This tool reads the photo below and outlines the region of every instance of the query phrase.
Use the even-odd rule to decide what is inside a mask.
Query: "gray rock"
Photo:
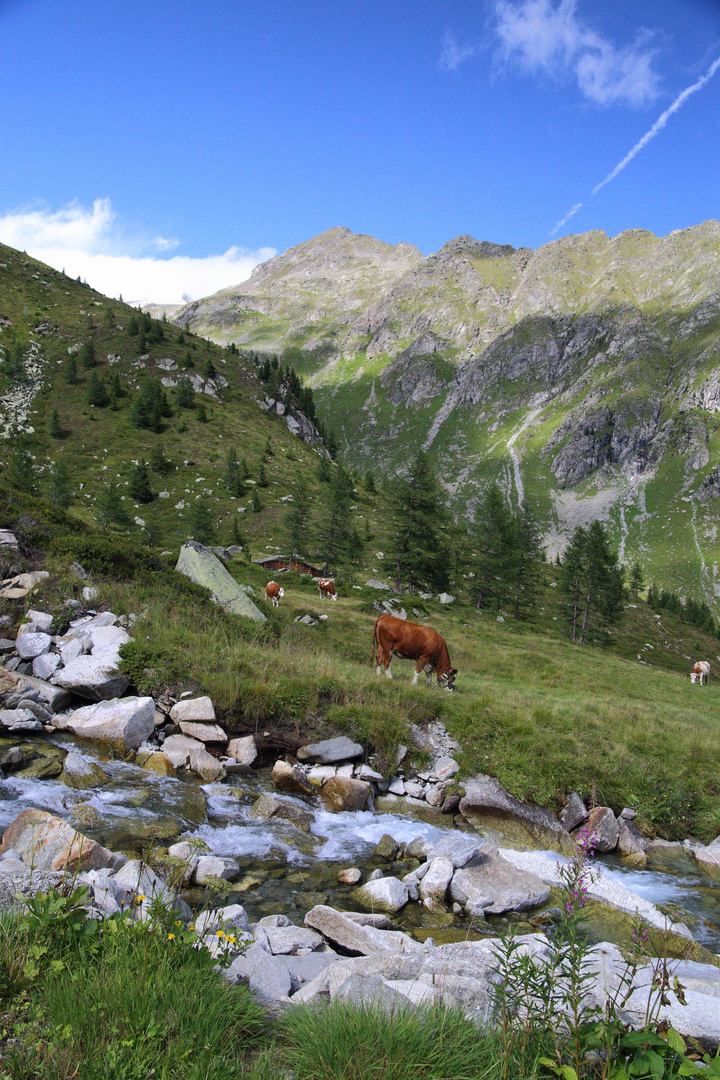
[[[296,953],[301,949],[313,951],[319,947],[323,941],[322,935],[307,927],[297,927],[292,925],[285,927],[264,927],[270,951],[272,955]]]
[[[203,934],[216,931],[221,929],[226,932],[235,933],[235,932],[244,933],[249,930],[249,922],[245,908],[238,904],[232,904],[219,909],[202,911],[195,919],[195,926],[198,933]]]
[[[230,740],[227,747],[227,753],[239,763],[251,766],[256,759],[258,752],[253,734],[247,736]]]
[[[154,731],[155,707],[152,697],[129,697],[102,701],[83,707],[71,713],[54,715],[53,725],[60,729],[69,730],[78,737],[108,742],[122,751],[136,750]]]
[[[36,657],[33,661],[32,669],[33,675],[40,679],[47,680],[54,674],[62,663],[61,657],[56,653],[46,652]]]
[[[425,848],[420,855],[420,849],[410,850],[411,845],[406,849],[407,853],[419,857],[426,855],[429,861],[438,857],[447,857],[456,869],[461,868],[473,860],[479,858],[489,846],[488,842],[468,834],[451,833],[432,845],[422,839],[418,842]],[[413,846],[419,841],[412,841]]]
[[[531,806],[517,800],[504,789],[497,779],[483,775],[478,775],[465,782],[465,796],[459,804],[460,813],[475,825],[489,827],[508,837],[511,841],[543,849],[551,849],[570,856],[575,852],[575,844],[570,836],[549,809]]]
[[[440,781],[449,781],[459,770],[459,763],[449,756],[443,756],[436,761],[433,767],[432,771],[435,777]]]
[[[560,821],[564,828],[569,832],[574,829],[587,819],[588,813],[584,803],[578,794],[574,792],[569,792],[566,803],[559,815]]]
[[[645,854],[646,841],[640,831],[634,824],[633,819],[621,817],[617,820],[618,830],[617,853],[624,858],[632,857],[633,865],[638,866],[644,866],[647,862]]]
[[[467,914],[471,915],[479,912],[497,914],[509,911],[521,911],[540,905],[549,897],[550,889],[535,873],[520,870],[502,857],[496,849],[487,847],[477,863],[470,866],[457,870],[452,879],[449,892],[453,900],[463,905]]]
[[[16,639],[16,650],[21,659],[33,659],[44,653],[48,652],[52,643],[52,638],[48,634],[41,632],[35,633],[26,633]]]
[[[195,698],[189,698],[178,701],[170,710],[170,719],[177,724],[196,721],[205,722],[212,722],[216,719],[214,707],[211,698],[206,696]]]
[[[30,608],[27,612],[27,619],[38,627],[44,632],[48,632],[52,624],[53,620],[52,614],[38,611]]]
[[[299,760],[318,764],[329,765],[339,762],[360,757],[364,754],[364,748],[344,735],[339,737],[304,746],[297,751],[297,756]]]
[[[351,917],[352,913],[342,913],[325,905],[317,905],[306,914],[304,921],[306,925],[318,931],[328,940],[348,952],[366,955],[381,951],[386,952],[402,948],[408,951],[413,951],[422,947],[405,934],[375,928],[371,925],[363,925]]]
[[[321,797],[327,808],[334,812],[364,810],[370,795],[370,789],[367,783],[347,777],[337,775],[327,780],[320,790]]]
[[[390,985],[388,981],[377,975],[364,976],[359,974],[353,974],[344,980],[333,996],[337,1000],[344,1000],[358,1006],[370,1007],[388,1013],[393,1014],[407,1010],[410,1005],[408,998]]]
[[[720,877],[720,838],[718,838],[709,845],[694,849],[693,854],[699,866],[704,872],[713,877]]]
[[[438,594],[438,602],[444,605],[449,605],[455,601],[455,596],[446,592]]]
[[[454,867],[452,861],[448,858],[441,855],[428,861],[426,871],[419,883],[418,889],[420,898],[424,900],[428,898],[442,902],[444,901],[446,893],[454,874]]]
[[[6,709],[0,711],[0,728],[4,728],[10,732],[35,731],[41,731],[43,725],[29,709]]]
[[[392,591],[391,586],[377,579],[371,579],[367,581],[364,586],[380,590],[388,591]]]
[[[294,766],[279,758],[273,766],[271,777],[273,783],[279,790],[292,794],[314,794],[314,788],[303,771],[298,766]]]
[[[227,611],[257,622],[265,622],[266,618],[213,553],[209,549],[193,540],[182,546],[175,569],[200,585],[210,590],[216,603]]]
[[[179,725],[182,733],[187,736],[203,743],[227,743],[228,737],[224,730],[218,725],[214,723],[206,723],[191,721],[180,721]]]
[[[52,676],[53,683],[91,701],[100,701],[116,698],[123,694],[129,685],[129,680],[117,670],[120,662],[119,651],[120,646],[130,641],[130,637],[122,628],[114,626],[98,627],[93,638],[93,647],[90,655],[81,655],[72,660]]]
[[[271,1003],[288,1000],[292,985],[289,965],[280,957],[274,957],[256,943],[250,946],[244,956],[237,957],[224,973],[226,979],[232,983],[245,982],[249,987],[261,1000]]]
[[[612,809],[608,807],[596,807],[589,812],[587,823],[584,828],[588,831],[594,850],[601,853],[613,851],[617,845],[619,833],[618,822]]]
[[[195,884],[202,885],[210,883],[212,879],[234,880],[239,877],[240,872],[238,864],[234,859],[211,855],[200,855],[193,873]]]
[[[70,751],[65,758],[61,779],[69,787],[79,790],[84,790],[105,784],[109,779],[98,763],[86,760],[80,753]]]
[[[386,877],[372,881],[369,881],[355,890],[354,896],[358,901],[371,910],[378,910],[393,913],[399,910],[407,904],[409,899],[408,889],[405,883],[394,877]]]

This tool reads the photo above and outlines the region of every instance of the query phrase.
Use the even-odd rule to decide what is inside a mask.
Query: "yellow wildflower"
[[[226,941],[231,944],[235,943],[236,939],[234,935],[226,935]]]
[[[216,930],[216,935],[218,938],[222,938],[226,935],[225,934],[223,930],[219,930],[217,932]]]
[[[168,933],[168,940],[174,940],[175,938],[175,934],[171,933]]]

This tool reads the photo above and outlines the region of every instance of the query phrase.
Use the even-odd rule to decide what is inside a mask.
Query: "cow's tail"
[[[379,620],[378,618],[374,623],[373,639],[370,660],[370,664],[372,667],[375,663],[376,656],[377,636],[377,627]]]

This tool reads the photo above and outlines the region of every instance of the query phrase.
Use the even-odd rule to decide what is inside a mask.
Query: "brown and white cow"
[[[279,601],[284,595],[284,590],[277,582],[273,580],[266,585],[266,595],[271,601],[273,606],[279,607]]]
[[[699,681],[700,685],[707,684],[709,680],[710,670],[710,664],[706,661],[698,661],[695,664],[690,675],[691,682],[694,684]]]
[[[428,685],[432,686],[432,671],[437,672],[437,684],[452,692],[457,671],[451,665],[446,642],[443,637],[432,628],[403,620],[385,613],[375,621],[371,662],[375,662],[375,655],[377,650],[377,675],[381,674],[383,667],[387,677],[392,678],[390,667],[393,655],[416,661],[412,684],[416,685],[420,674],[424,669],[428,679]]]
[[[319,595],[320,599],[324,599],[329,598],[335,601],[337,600],[337,594],[335,589],[334,582],[330,579],[318,579],[318,585]]]

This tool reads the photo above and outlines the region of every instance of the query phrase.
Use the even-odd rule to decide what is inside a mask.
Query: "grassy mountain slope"
[[[183,309],[175,319],[224,343],[233,341],[266,351],[285,351],[309,380],[326,423],[336,428],[346,462],[387,475],[403,469],[414,447],[427,448],[459,518],[469,517],[487,484],[498,480],[512,502],[527,495],[539,510],[551,555],[563,546],[571,528],[599,516],[608,522],[625,562],[641,561],[647,577],[718,607],[717,500],[720,491],[718,421],[720,406],[720,224],[712,221],[659,238],[644,230],[630,230],[611,240],[602,231],[568,237],[531,252],[458,237],[425,259],[403,244],[394,249],[343,230],[330,230],[257,268],[248,283]]]
[[[33,457],[38,492],[48,494],[53,463],[61,459],[68,468],[72,494],[71,511],[87,524],[100,521],[99,499],[108,484],[117,481],[123,491],[126,511],[150,526],[153,541],[174,549],[192,534],[188,518],[192,504],[204,492],[216,523],[218,542],[230,544],[234,516],[255,558],[284,545],[288,499],[301,481],[313,488],[323,445],[309,446],[290,432],[284,418],[264,410],[264,392],[254,364],[171,324],[153,321],[151,334],[129,333],[139,312],[121,302],[111,300],[24,254],[0,245],[0,437],[0,469],[7,468],[19,437],[25,441]],[[174,415],[163,419],[160,432],[136,426],[131,413],[143,383],[160,379]],[[172,465],[167,472],[150,472],[151,487],[158,498],[145,505],[131,499],[127,490],[134,462],[147,461],[159,446]],[[244,496],[231,498],[223,478],[229,448],[248,464],[249,476]],[[86,400],[91,375],[96,374],[108,388],[117,374],[123,391],[116,408],[92,406]],[[375,517],[382,519],[382,500],[357,491],[358,512],[373,532]],[[183,374],[196,381],[195,407],[180,408],[176,383]],[[83,367],[81,346],[92,343],[97,361],[96,368]],[[66,367],[71,355],[77,364],[77,382],[69,384]],[[61,435],[51,436],[52,410],[57,410]],[[21,372],[11,370],[17,350],[21,356]],[[252,512],[253,495],[257,490],[262,510]],[[130,532],[147,539],[147,531],[137,524]],[[217,377],[206,379],[208,361],[215,367]],[[262,466],[269,486],[257,486]],[[201,401],[205,407],[207,423],[198,416]]]

